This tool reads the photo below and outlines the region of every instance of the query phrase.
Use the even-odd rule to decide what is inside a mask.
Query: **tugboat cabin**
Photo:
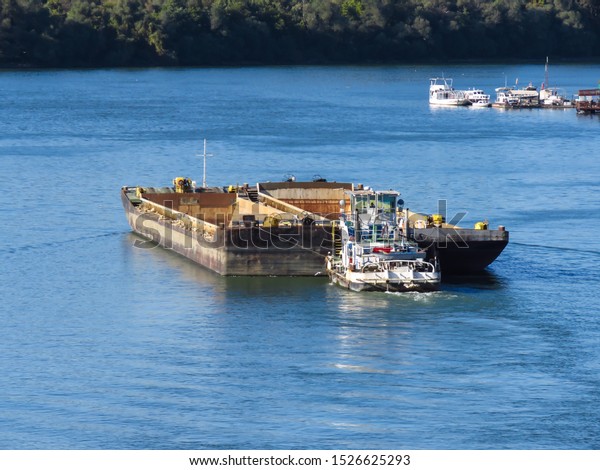
[[[351,221],[346,222],[350,235],[355,237],[357,242],[365,241],[369,240],[373,242],[388,242],[394,240],[396,227],[396,215],[399,199],[398,200],[399,193],[392,191],[353,191],[348,193],[351,205]]]

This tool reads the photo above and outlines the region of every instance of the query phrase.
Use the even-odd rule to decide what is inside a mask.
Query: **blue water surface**
[[[431,109],[427,101],[428,78],[445,74],[458,88],[479,87],[489,93],[506,82],[541,84],[545,66],[533,65],[230,68],[54,71],[5,71],[0,73],[0,205],[3,224],[0,239],[0,449],[600,449],[600,244],[597,237],[600,227],[600,118],[578,115],[572,110]],[[222,278],[163,248],[137,249],[120,204],[119,190],[122,185],[166,186],[177,175],[202,180],[202,141],[208,138],[208,183],[226,185],[280,180],[289,173],[304,181],[319,176],[400,191],[409,208],[436,213],[440,199],[448,203],[448,216],[465,211],[464,227],[484,219],[509,229],[512,242],[482,277],[445,278],[441,292],[429,294],[351,293],[329,284],[326,278]],[[550,82],[571,94],[597,85],[599,65],[556,65],[550,67]]]

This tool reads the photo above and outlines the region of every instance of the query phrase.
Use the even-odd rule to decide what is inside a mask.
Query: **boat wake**
[[[458,295],[451,293],[447,292],[441,291],[421,292],[412,291],[408,292],[385,292],[386,295],[390,295],[397,296],[403,298],[412,300],[416,302],[426,302],[451,299],[458,298]]]
[[[16,247],[12,247],[4,249],[0,249],[0,254],[16,254],[23,252],[62,246],[86,240],[91,240],[104,238],[131,233],[128,231],[116,231],[95,235],[78,237],[73,239],[62,240],[43,243],[35,244],[30,244]]]
[[[600,256],[600,251],[590,250],[578,248],[569,247],[561,246],[555,246],[535,244],[522,243],[518,242],[511,242],[512,245],[514,245],[532,248],[537,248],[551,250],[557,250],[562,252],[567,251],[579,253],[587,255],[591,255]]]

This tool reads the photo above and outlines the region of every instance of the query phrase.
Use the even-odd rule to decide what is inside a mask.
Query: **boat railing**
[[[363,261],[357,264],[357,269],[364,272],[366,267],[378,268],[381,271],[391,271],[398,268],[405,267],[413,271],[422,272],[430,272],[432,273],[437,271],[435,264],[431,262],[419,259],[413,260],[404,260],[400,259],[394,260],[387,260],[376,257],[363,257]]]

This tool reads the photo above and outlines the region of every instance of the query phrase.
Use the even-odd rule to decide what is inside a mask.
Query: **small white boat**
[[[512,94],[513,88],[504,86],[506,87],[500,87],[495,89],[496,93],[496,99],[492,106],[499,108],[514,108],[518,106],[519,102],[518,98]]]
[[[338,252],[329,255],[326,260],[326,270],[332,282],[353,291],[388,291],[392,292],[415,291],[432,291],[439,290],[441,275],[436,257],[430,260],[427,252],[408,242],[404,236],[406,232],[406,220],[402,218],[402,223],[397,224],[397,199],[400,193],[392,191],[383,191],[363,190],[346,192],[350,202],[350,213],[342,212],[340,218],[341,247]],[[346,198],[340,202],[344,211]]]
[[[472,106],[475,108],[489,108],[491,105],[489,96],[489,94],[487,99],[482,99],[475,101],[472,102]]]
[[[491,106],[490,99],[490,94],[485,94],[483,90],[479,89],[470,89],[465,91],[466,96],[469,101],[473,107],[478,108],[486,108]]]
[[[430,78],[429,99],[429,103],[433,105],[450,106],[466,106],[471,104],[464,91],[454,89],[452,83],[452,79],[446,78]]]

